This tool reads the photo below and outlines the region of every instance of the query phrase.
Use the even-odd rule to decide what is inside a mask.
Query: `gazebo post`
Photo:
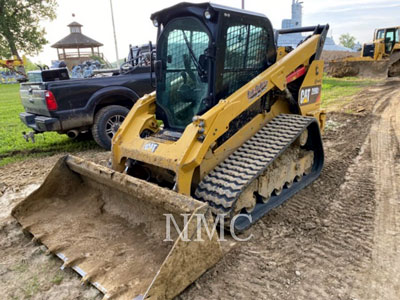
[[[57,49],[57,52],[58,60],[61,60],[59,50],[59,48],[55,48]]]
[[[80,58],[80,48],[78,46],[77,50],[78,54],[78,58]]]
[[[62,48],[63,52],[64,60],[66,59],[66,55],[65,48]]]
[[[91,47],[92,56],[94,56],[94,49],[95,48]]]

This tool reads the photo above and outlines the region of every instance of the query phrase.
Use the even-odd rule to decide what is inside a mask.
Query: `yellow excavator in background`
[[[324,157],[321,136],[325,123],[325,113],[320,109],[323,62],[320,58],[329,25],[282,30],[278,33],[313,32],[295,49],[277,48],[271,23],[265,15],[208,3],[181,3],[153,14],[151,18],[158,31],[156,57],[152,62],[156,79],[156,91],[138,100],[114,136],[111,155],[112,169],[69,155],[60,159],[39,188],[13,209],[12,214],[26,230],[64,261],[64,266],[71,267],[81,275],[84,282],[90,282],[105,294],[105,299],[171,299],[219,261],[223,254],[217,232],[212,230],[217,218],[224,218],[221,227],[225,226],[235,234],[244,231],[269,211],[315,180],[321,172]],[[173,220],[177,230],[168,232],[167,220]]]
[[[349,76],[372,77],[395,77],[400,76],[400,27],[392,27],[388,28],[375,29],[373,43],[363,45],[360,57],[353,57],[330,61],[326,70],[328,75],[339,78]]]

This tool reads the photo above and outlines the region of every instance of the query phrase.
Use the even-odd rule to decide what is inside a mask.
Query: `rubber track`
[[[293,115],[281,114],[273,119],[250,139],[229,156],[212,171],[204,177],[197,187],[195,194],[197,198],[208,203],[213,209],[215,213],[231,213],[242,192],[252,182],[265,171],[270,164],[295,141],[298,136],[316,119],[298,115]]]

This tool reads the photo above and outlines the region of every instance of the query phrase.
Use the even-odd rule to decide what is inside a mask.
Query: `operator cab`
[[[383,39],[383,40],[385,44],[385,53],[390,55],[395,44],[400,42],[399,29],[400,28],[385,28],[383,29],[378,29],[376,32],[375,39]]]
[[[181,3],[151,15],[154,25],[158,27],[157,50],[157,59],[154,63],[157,83],[156,92],[156,100],[157,106],[156,117],[164,122],[164,128],[175,131],[183,131],[196,115],[201,115],[255,77],[275,62],[276,58],[276,51],[272,26],[267,17],[262,14],[250,12],[209,3],[194,4],[188,3]]]

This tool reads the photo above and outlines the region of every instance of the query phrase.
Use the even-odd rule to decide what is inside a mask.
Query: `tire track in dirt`
[[[382,111],[379,120],[374,123],[371,129],[370,137],[373,167],[376,185],[376,196],[377,206],[375,222],[374,239],[371,264],[367,271],[359,275],[360,283],[355,292],[358,298],[371,300],[378,299],[394,300],[399,299],[400,295],[400,180],[400,151],[399,147],[400,135],[400,92],[395,90],[392,94],[392,101],[386,107],[377,107],[376,111]]]

